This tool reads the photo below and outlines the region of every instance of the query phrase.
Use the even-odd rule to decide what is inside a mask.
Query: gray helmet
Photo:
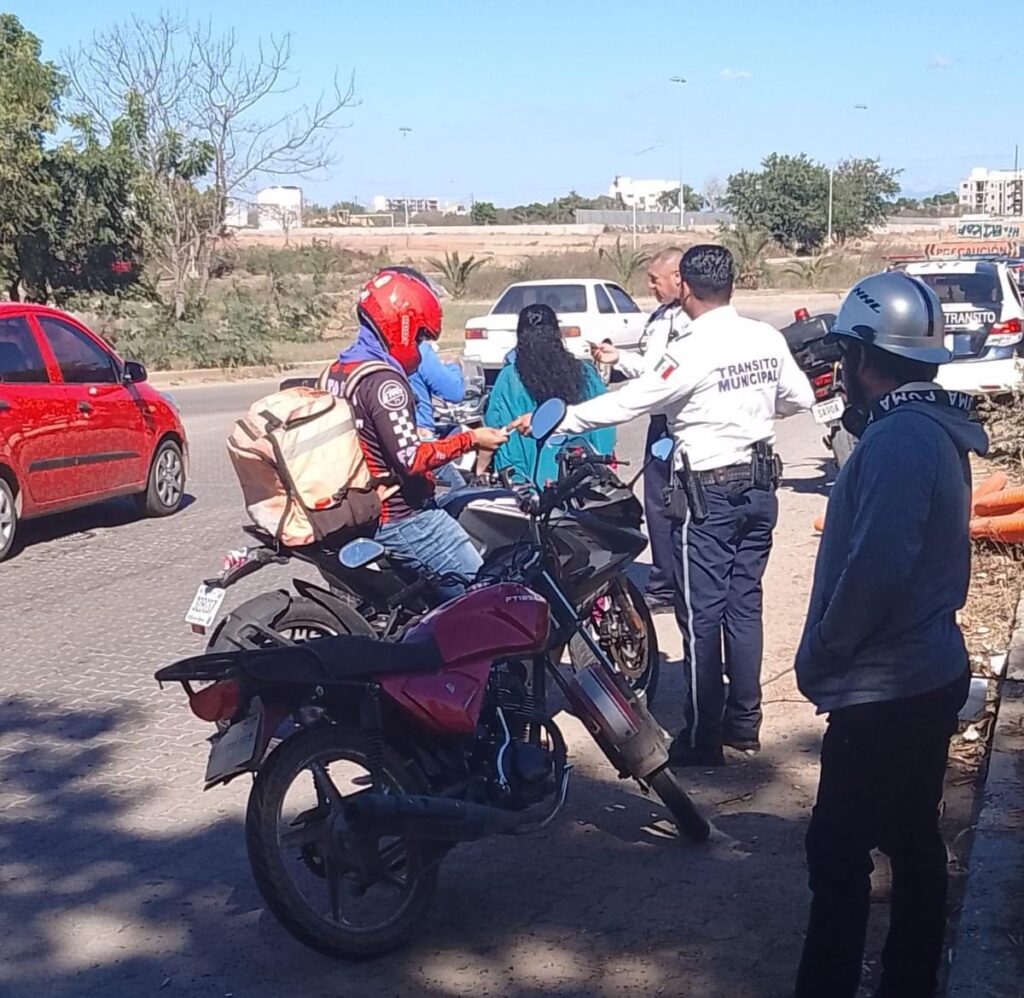
[[[872,345],[881,350],[927,364],[944,364],[952,360],[952,353],[944,345],[944,320],[940,302],[933,290],[923,282],[902,272],[894,271],[873,274],[856,283],[844,300],[832,326],[830,338],[847,337]]]

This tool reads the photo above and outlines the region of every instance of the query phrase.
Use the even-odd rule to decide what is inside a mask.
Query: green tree
[[[901,171],[896,169],[883,169],[878,159],[849,159],[841,162],[836,167],[833,179],[833,233],[837,243],[842,244],[849,239],[864,236],[873,228],[883,223],[891,211],[891,205],[901,189],[897,179]]]
[[[660,210],[665,211],[677,211],[679,206],[679,186],[664,190],[657,198],[657,203]],[[704,198],[688,184],[683,184],[685,211],[694,212],[704,210]]]
[[[478,201],[473,204],[470,215],[473,224],[480,225],[496,224],[498,216],[497,209],[493,203],[485,201]]]
[[[787,156],[773,153],[763,160],[760,171],[741,171],[728,178],[724,202],[740,224],[754,230],[763,230],[787,248],[809,251],[823,244],[827,229],[828,189],[828,170],[805,155]]]
[[[137,281],[142,271],[143,231],[138,201],[134,196],[137,168],[125,149],[112,145],[103,146],[90,134],[83,133],[44,153],[40,171],[44,181],[38,189],[42,209],[39,227],[20,235],[17,248],[22,288],[31,300],[64,302],[73,292],[115,292]]]
[[[13,14],[0,14],[0,280],[12,299],[17,300],[22,296],[21,271],[18,255],[18,241],[23,234],[38,229],[44,220],[49,184],[43,169],[44,137],[56,127],[58,102],[65,82],[53,63],[41,62],[41,45],[38,38],[25,30]]]

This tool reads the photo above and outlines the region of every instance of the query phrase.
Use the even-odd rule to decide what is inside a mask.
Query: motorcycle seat
[[[481,500],[514,499],[514,493],[504,488],[484,487],[468,487],[454,490],[436,498],[436,505],[453,518],[458,519],[468,504],[474,501]]]
[[[182,660],[159,671],[155,677],[161,681],[174,681],[225,678],[237,670],[259,683],[328,685],[392,673],[421,673],[438,671],[444,664],[436,644],[426,639],[395,644],[360,635],[340,635],[294,645],[211,653]]]

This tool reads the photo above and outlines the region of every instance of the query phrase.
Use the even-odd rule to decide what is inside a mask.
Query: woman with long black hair
[[[593,365],[575,358],[565,347],[555,312],[545,303],[526,306],[519,314],[517,329],[517,346],[499,374],[490,396],[485,416],[485,426],[500,428],[552,398],[559,398],[569,405],[581,403],[605,392],[605,387]],[[512,433],[508,440],[494,453],[493,460],[495,470],[512,469],[515,478],[541,485],[557,478],[556,447],[544,447],[538,466],[535,442]],[[615,429],[606,428],[577,435],[600,454],[611,455],[615,444]]]

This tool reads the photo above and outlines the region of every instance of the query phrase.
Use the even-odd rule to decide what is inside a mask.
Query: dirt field
[[[337,246],[371,253],[400,251],[414,261],[456,250],[463,257],[470,254],[487,254],[497,262],[509,262],[526,257],[556,252],[592,252],[602,247],[611,247],[619,236],[624,246],[632,246],[632,237],[630,232],[602,232],[598,226],[564,227],[582,231],[535,231],[534,227],[524,226],[521,234],[502,227],[495,229],[476,227],[470,233],[461,228],[395,228],[367,229],[326,227],[297,230],[288,235],[287,245],[296,246],[316,240],[325,240]],[[844,249],[852,253],[871,252],[894,253],[908,252],[937,241],[935,229],[892,236],[852,241]],[[702,241],[715,241],[716,228],[702,227],[683,232],[638,232],[638,247],[648,250],[671,245],[689,245]],[[234,234],[239,246],[263,245],[285,248],[286,240],[281,233],[253,230],[239,230]]]

